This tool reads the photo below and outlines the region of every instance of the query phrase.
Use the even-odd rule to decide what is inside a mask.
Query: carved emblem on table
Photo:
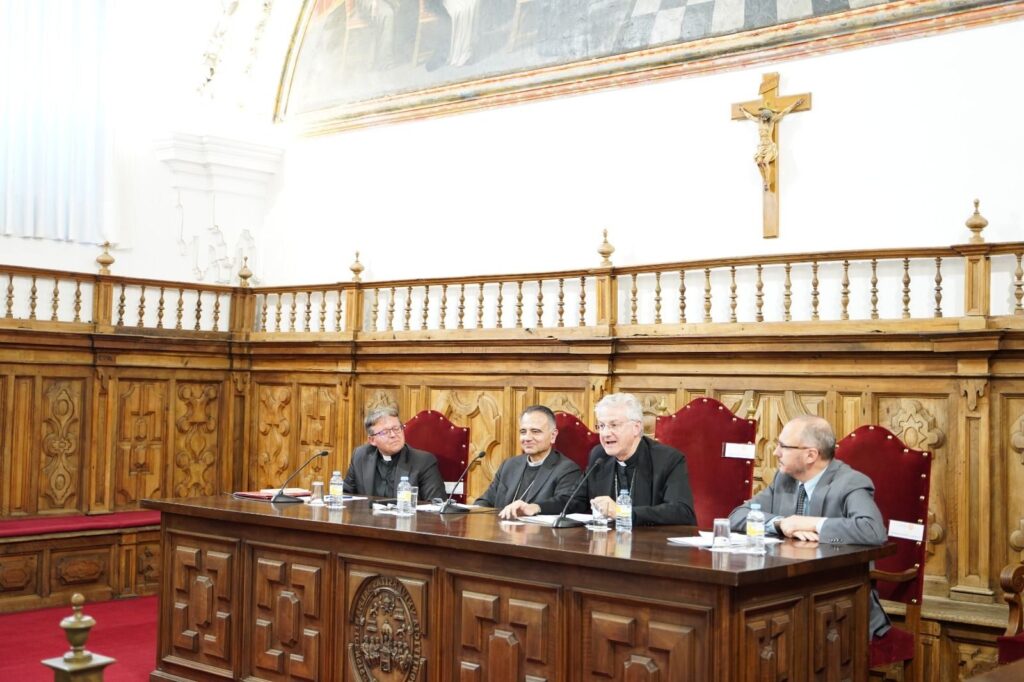
[[[421,654],[421,626],[413,598],[398,579],[388,576],[376,576],[363,582],[355,597],[350,619],[353,624],[348,648],[359,679],[365,682],[377,682],[379,674],[387,675],[390,679],[411,682],[418,680],[423,661]]]

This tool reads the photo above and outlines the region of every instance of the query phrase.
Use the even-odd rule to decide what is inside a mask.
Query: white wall
[[[512,273],[597,265],[601,229],[608,228],[616,265],[769,252],[964,243],[972,198],[981,197],[988,241],[1024,240],[1024,132],[1013,116],[1024,109],[1024,96],[1012,65],[1024,63],[1024,21],[715,75],[678,80],[315,138],[295,137],[266,123],[299,0],[275,4],[257,72],[244,83],[223,64],[218,98],[196,96],[204,52],[220,16],[219,2],[181,2],[121,3],[125,48],[133,58],[123,63],[125,88],[119,124],[118,168],[122,177],[114,273],[195,281],[192,261],[177,251],[179,215],[169,173],[154,155],[153,142],[172,131],[225,135],[286,148],[285,167],[270,195],[267,222],[252,226],[261,255],[258,278],[269,284],[347,280],[354,250],[361,250],[366,279],[496,272]],[[730,103],[754,98],[763,71],[780,71],[782,93],[813,92],[813,111],[789,116],[782,125],[781,238],[761,240],[759,175],[752,160],[757,138],[754,124],[729,120]],[[0,262],[94,271],[97,248],[0,237]]]

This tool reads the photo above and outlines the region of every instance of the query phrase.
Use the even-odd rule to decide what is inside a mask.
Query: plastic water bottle
[[[632,500],[628,490],[623,488],[620,492],[616,500],[616,513],[615,518],[616,526],[616,530],[622,532],[631,532],[633,523],[632,514]]]
[[[414,513],[414,509],[412,497],[412,487],[407,476],[402,476],[396,492],[397,502],[397,514],[400,516],[412,516]]]
[[[765,552],[765,518],[764,514],[761,510],[761,505],[757,503],[751,503],[746,522],[746,528],[747,542],[748,546],[760,552]]]
[[[334,471],[329,482],[329,494],[327,502],[327,506],[330,508],[338,509],[343,507],[343,479],[340,471]]]

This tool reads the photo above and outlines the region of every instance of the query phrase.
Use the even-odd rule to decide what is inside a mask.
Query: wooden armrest
[[[1004,567],[1000,576],[1000,582],[1004,592],[1004,600],[1008,603],[1010,608],[1008,624],[1005,635],[1010,637],[1015,636],[1024,630],[1024,601],[1022,601],[1022,592],[1024,592],[1024,563],[1016,563]]]
[[[874,569],[870,571],[870,578],[873,580],[880,580],[899,583],[909,582],[917,577],[918,572],[917,568],[909,568],[899,572],[893,572]]]

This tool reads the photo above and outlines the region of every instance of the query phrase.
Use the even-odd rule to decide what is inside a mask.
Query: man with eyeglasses
[[[553,448],[557,433],[555,415],[548,407],[535,405],[526,408],[520,418],[519,438],[523,453],[502,462],[488,489],[474,501],[474,505],[498,508],[500,518],[511,519],[539,514],[557,514],[562,511],[581,475],[581,471],[576,463]]]
[[[398,483],[402,476],[408,476],[410,484],[419,488],[419,500],[427,500],[446,497],[444,483],[438,468],[436,457],[431,453],[411,448],[405,443],[404,430],[397,407],[389,406],[371,411],[364,420],[369,442],[353,451],[349,469],[344,480],[344,492],[350,494],[384,497],[395,497]]]
[[[774,454],[778,461],[778,470],[771,484],[749,501],[733,510],[729,518],[733,531],[744,531],[750,504],[759,503],[765,514],[765,534],[807,541],[843,544],[880,545],[887,541],[887,531],[880,512],[874,500],[874,486],[869,477],[834,458],[836,440],[831,425],[823,418],[803,414],[791,420],[782,428]],[[877,637],[889,630],[889,621],[873,592],[871,603],[869,629]]]
[[[589,475],[586,484],[573,500],[573,506],[577,512],[586,512],[597,506],[606,516],[615,517],[615,497],[623,489],[629,490],[633,501],[633,525],[696,525],[696,520],[685,455],[672,447],[657,442],[643,435],[643,412],[641,404],[632,394],[619,393],[606,395],[595,407],[600,443],[591,451],[588,464]]]

